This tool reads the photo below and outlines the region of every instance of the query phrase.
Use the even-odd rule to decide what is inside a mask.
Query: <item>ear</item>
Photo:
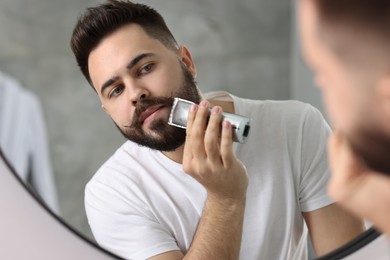
[[[193,78],[196,78],[197,73],[195,64],[193,60],[189,50],[188,49],[185,45],[181,45],[178,49],[178,55],[180,59],[191,74],[192,74]]]

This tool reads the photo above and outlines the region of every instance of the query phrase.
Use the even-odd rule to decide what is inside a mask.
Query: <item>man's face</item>
[[[159,41],[148,36],[140,26],[133,24],[122,27],[104,39],[90,54],[88,64],[92,83],[98,94],[104,109],[111,117],[122,134],[130,140],[153,149],[165,151],[173,151],[185,142],[185,130],[171,126],[167,124],[170,111],[174,97],[179,97],[199,103],[201,98],[193,79],[195,72],[194,67],[188,71],[186,66],[194,66],[191,59],[185,51],[180,54],[168,49]],[[185,60],[183,64],[180,60]]]
[[[367,163],[372,168],[378,170],[390,170],[390,163],[387,158],[390,153],[390,133],[386,133],[384,129],[383,120],[384,113],[382,107],[386,100],[376,90],[377,81],[367,74],[366,76],[364,69],[355,69],[361,65],[355,66],[348,66],[340,61],[326,44],[320,39],[320,35],[318,31],[318,17],[312,0],[299,0],[299,23],[301,38],[302,52],[308,64],[313,70],[317,84],[320,88],[322,92],[325,105],[331,122],[334,129],[341,132],[348,140],[353,148]]]

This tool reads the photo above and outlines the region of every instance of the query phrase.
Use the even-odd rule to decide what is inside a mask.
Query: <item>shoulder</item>
[[[106,186],[117,186],[123,183],[130,184],[139,181],[138,178],[141,174],[135,174],[142,172],[144,162],[147,162],[152,152],[150,149],[140,146],[130,141],[127,141],[123,144],[122,144],[108,160],[104,162],[87,184],[87,188],[91,188],[98,185],[100,182]]]
[[[264,113],[269,113],[269,112],[282,114],[283,115],[292,115],[297,114],[295,115],[303,114],[312,109],[316,109],[314,107],[307,103],[295,100],[258,100],[238,97],[233,95],[230,96],[233,98],[234,104],[240,111],[240,108],[252,111],[252,110],[256,111],[259,110]]]
[[[88,182],[85,187],[85,198],[86,208],[91,206],[98,208],[112,209],[112,210],[120,205],[127,205],[130,200],[143,200],[143,192],[145,180],[144,180],[143,176],[147,176],[145,166],[150,160],[147,153],[148,153],[149,149],[137,145],[127,140],[97,171],[94,175]]]
[[[263,109],[265,113],[268,112],[268,113],[272,112],[274,114],[278,114],[282,117],[300,117],[304,116],[311,111],[311,110],[315,108],[313,107],[309,104],[299,101],[293,100],[285,100],[281,101],[277,100],[263,100],[265,101],[261,101],[263,105]]]
[[[275,100],[264,100],[263,103],[264,109],[266,112],[270,112],[278,114],[285,117],[289,116],[300,117],[311,111],[314,107],[313,107],[309,104],[294,100],[285,100],[281,101]]]
[[[266,107],[264,112],[270,120],[267,121],[275,123],[285,130],[288,135],[297,137],[298,139],[315,140],[320,138],[325,140],[331,131],[329,126],[322,114],[318,109],[308,103],[292,100],[286,101],[266,101]]]
[[[288,126],[294,126],[303,125],[305,121],[309,118],[311,120],[315,118],[318,120],[323,121],[324,119],[321,113],[316,108],[309,104],[300,101],[292,100],[254,100],[234,97],[234,105],[238,108],[238,112],[251,117],[251,118],[256,119],[261,123],[264,124],[264,122],[275,124],[280,124]]]

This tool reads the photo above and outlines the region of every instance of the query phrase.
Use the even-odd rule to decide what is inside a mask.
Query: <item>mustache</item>
[[[167,97],[146,98],[145,98],[138,101],[134,112],[134,116],[131,124],[129,125],[124,125],[124,127],[131,128],[135,128],[141,125],[141,123],[139,119],[141,114],[147,110],[149,108],[158,105],[162,107],[172,107],[174,100],[174,98],[172,94],[171,96]]]

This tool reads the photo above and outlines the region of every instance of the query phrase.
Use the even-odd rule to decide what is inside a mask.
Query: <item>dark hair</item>
[[[88,58],[92,50],[106,37],[121,27],[125,25],[134,23],[140,25],[150,37],[158,40],[168,48],[174,50],[177,48],[177,43],[167,26],[163,18],[157,11],[150,7],[142,4],[133,3],[129,1],[108,0],[107,2],[95,7],[88,8],[85,12],[79,19],[73,31],[71,42],[71,48],[74,54],[78,64],[83,74],[91,85],[92,85],[88,67]]]
[[[324,41],[331,44],[333,48],[337,53],[339,57],[356,58],[358,52],[368,54],[370,51],[373,58],[385,58],[390,60],[387,56],[390,45],[390,0],[310,0],[314,5],[318,14],[319,30],[318,32]],[[373,49],[378,56],[373,55]],[[385,51],[386,55],[381,52]]]
[[[319,12],[323,18],[327,18],[327,20],[342,21],[340,20],[348,21],[352,21],[356,23],[369,25],[377,27],[384,27],[383,22],[387,21],[388,22],[390,21],[389,16],[390,6],[390,2],[387,0],[369,0],[371,1],[363,0],[315,0],[314,2],[317,7]]]

